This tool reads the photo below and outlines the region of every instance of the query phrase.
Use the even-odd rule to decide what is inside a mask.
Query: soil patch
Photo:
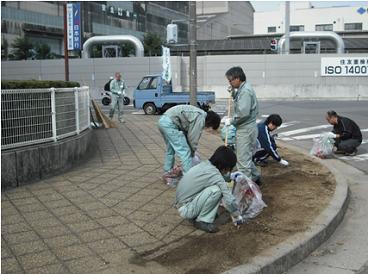
[[[174,247],[168,245],[163,252],[156,256],[149,256],[151,260],[159,263],[173,273],[220,273],[238,265],[243,264],[262,251],[281,242],[295,233],[306,230],[311,222],[326,206],[333,195],[335,188],[335,181],[331,173],[321,165],[301,154],[296,154],[284,148],[280,148],[281,155],[290,162],[290,166],[286,168],[271,159],[266,167],[262,167],[262,172],[264,185],[262,189],[264,201],[268,205],[259,216],[243,225],[238,229],[228,222],[219,226],[220,232],[213,234],[202,234],[201,236],[185,238],[180,246]],[[227,213],[222,214],[226,214],[225,219],[231,220]]]

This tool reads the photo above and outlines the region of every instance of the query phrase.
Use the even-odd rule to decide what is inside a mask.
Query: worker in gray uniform
[[[175,153],[179,157],[182,163],[182,167],[183,173],[187,172],[192,166],[192,159],[197,148],[201,134],[204,128],[211,128],[214,130],[218,129],[221,119],[219,115],[212,111],[206,112],[197,107],[189,105],[179,105],[171,108],[165,112],[159,120],[158,127],[165,141],[167,147],[164,165],[164,174],[163,178],[165,182],[170,178],[175,160]]]
[[[246,77],[244,72],[241,67],[232,67],[227,71],[225,75],[231,86],[231,95],[233,99],[233,118],[228,117],[225,121],[225,125],[234,125],[236,128],[236,153],[238,161],[237,166],[238,171],[243,173],[259,185],[261,184],[261,175],[252,160],[253,151],[256,146],[258,131],[256,121],[256,117],[258,114],[258,103],[256,95],[250,83],[246,82]]]
[[[196,228],[211,233],[217,232],[218,230],[214,223],[217,212],[221,199],[222,199],[225,208],[230,213],[235,225],[241,224],[243,219],[239,211],[239,206],[235,198],[231,193],[227,185],[226,181],[230,181],[230,173],[236,164],[237,159],[235,154],[231,148],[224,146],[220,146],[214,153],[209,160],[203,161],[199,164],[193,167],[185,174],[178,184],[176,192],[176,201],[175,205],[179,212],[180,216],[192,222]]]
[[[112,99],[111,103],[111,107],[109,117],[112,119],[114,115],[115,110],[117,109],[118,113],[118,118],[119,122],[123,123],[125,122],[123,118],[123,105],[124,107],[123,99],[125,95],[126,90],[126,86],[125,82],[121,79],[121,74],[118,72],[115,73],[115,77],[110,83],[110,90],[112,94],[111,99]]]

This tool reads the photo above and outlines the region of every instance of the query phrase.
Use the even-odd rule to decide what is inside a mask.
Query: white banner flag
[[[170,53],[170,49],[162,46],[163,53],[162,55],[163,67],[162,78],[168,82],[172,81],[171,80],[172,75],[171,72]]]
[[[67,42],[68,50],[73,50],[74,39],[73,34],[73,4],[67,4]]]

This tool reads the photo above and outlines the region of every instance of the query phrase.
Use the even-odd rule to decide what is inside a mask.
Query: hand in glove
[[[288,166],[289,165],[288,161],[287,161],[283,159],[281,159],[279,163],[284,166]]]
[[[237,217],[232,217],[233,224],[236,226],[243,224],[244,220],[242,216],[240,215]]]
[[[236,178],[241,175],[243,175],[243,173],[238,171],[236,172],[231,173],[230,178],[232,179],[230,180],[236,181]]]
[[[225,121],[225,126],[230,126],[232,121],[232,118],[226,118]]]
[[[336,134],[332,132],[328,132],[327,135],[329,138],[336,138]]]

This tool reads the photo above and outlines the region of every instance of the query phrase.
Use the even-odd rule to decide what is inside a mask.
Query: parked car
[[[169,108],[179,104],[190,104],[190,92],[173,92],[172,83],[166,81],[162,79],[161,75],[148,75],[143,77],[136,89],[134,91],[133,100],[133,104],[135,108],[144,110],[145,114],[152,115],[158,112],[163,113]],[[215,93],[212,91],[198,91],[197,94],[197,103],[199,107],[207,111],[210,107],[210,104],[215,104]]]

